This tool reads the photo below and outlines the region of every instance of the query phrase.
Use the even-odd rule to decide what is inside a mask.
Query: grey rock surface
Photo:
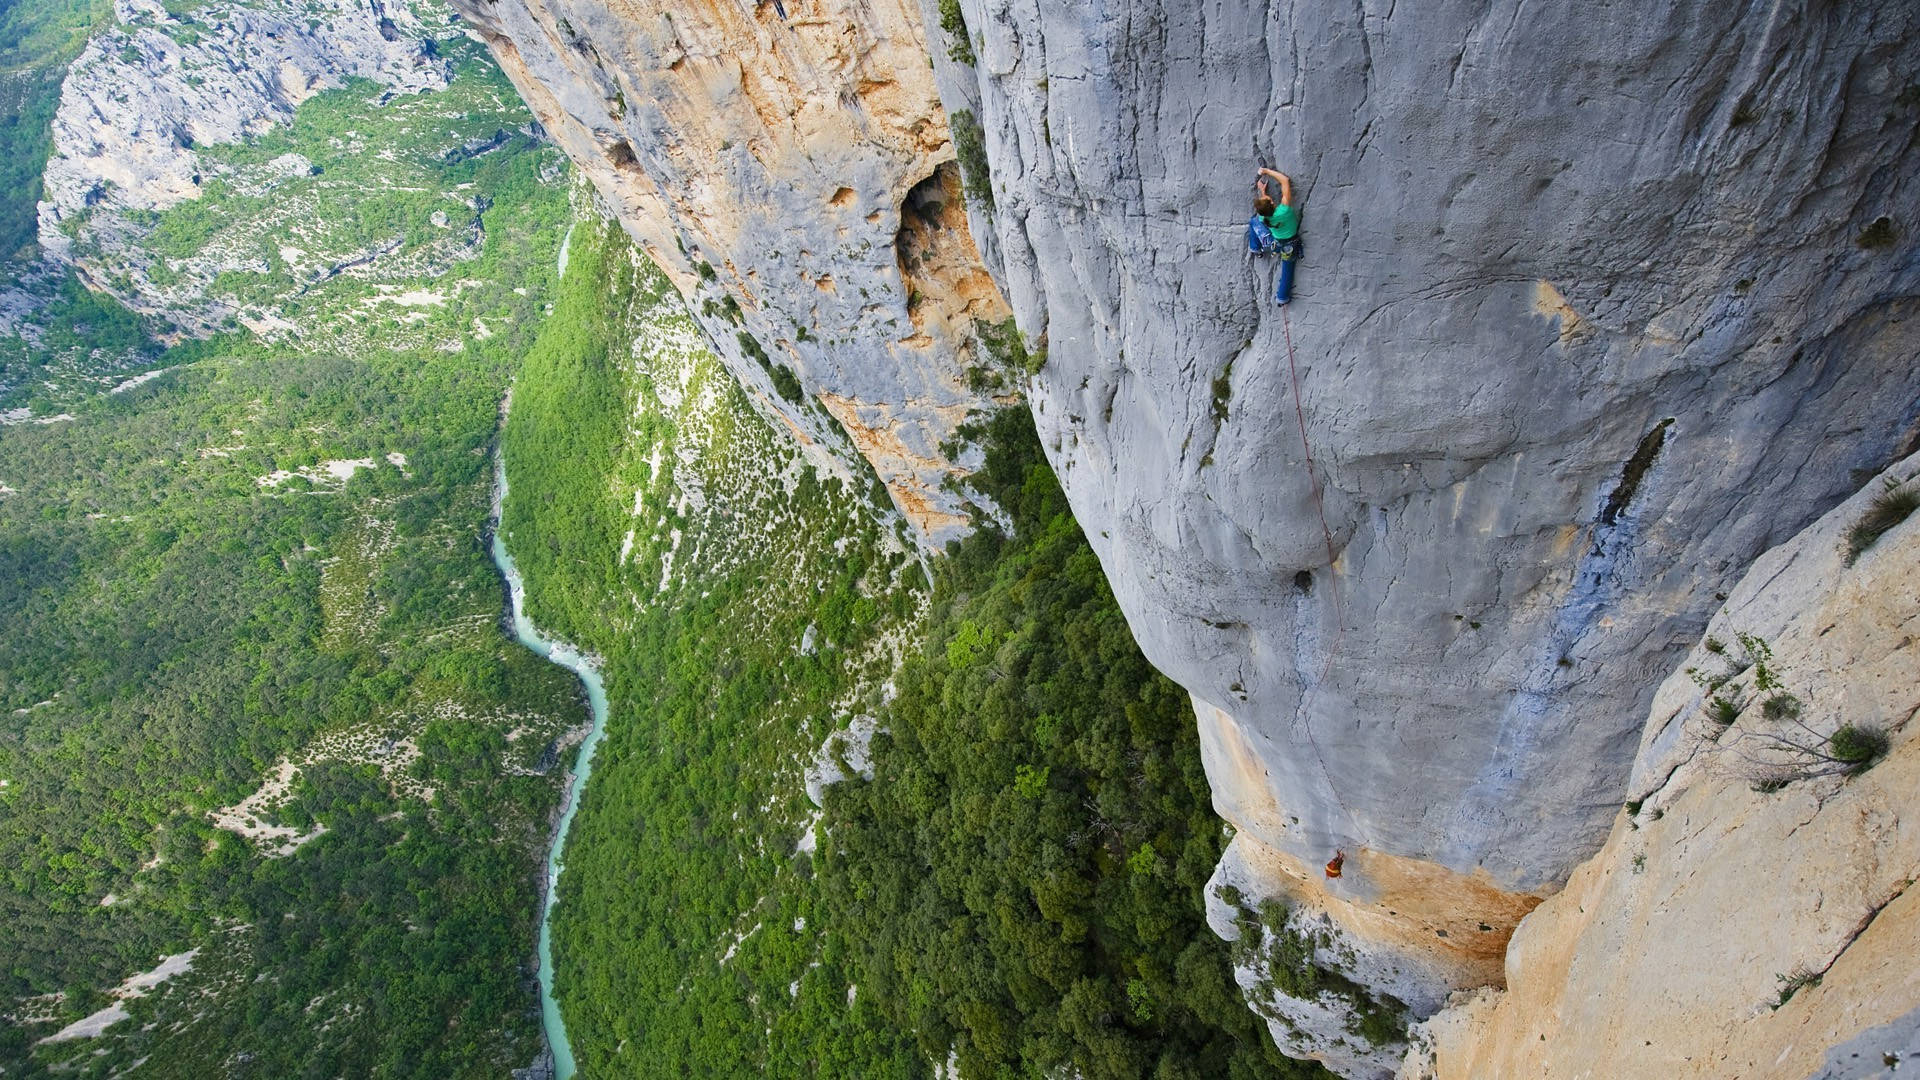
[[[1253,750],[1251,767],[1212,778],[1220,811],[1308,865],[1359,847],[1425,860],[1523,892],[1549,892],[1600,843],[1623,792],[1650,693],[1754,555],[1798,530],[1916,438],[1915,321],[1920,31],[1905,5],[1575,5],[1362,3],[1335,11],[1259,2],[961,0],[977,65],[938,61],[944,100],[982,123],[995,203],[975,229],[1022,327],[1049,349],[1030,399],[1049,451],[1145,652],[1195,696],[1205,726],[1218,708]],[[1291,307],[1273,305],[1271,265],[1250,261],[1241,240],[1255,164],[1265,159],[1296,177],[1306,249]]]
[[[1920,620],[1920,514],[1878,516],[1879,539],[1849,562],[1848,538],[1891,490],[1920,494],[1920,453],[1896,463],[1794,537],[1755,560],[1693,647],[1654,695],[1628,801],[1617,811],[1607,843],[1522,921],[1507,950],[1505,988],[1457,993],[1438,1014],[1416,1026],[1399,1080],[1472,1080],[1599,1075],[1670,1080],[1798,1080],[1882,1075],[1883,1056],[1911,1054],[1920,977],[1912,959],[1920,942],[1920,824],[1910,810],[1920,785],[1920,668],[1913,651]],[[1877,730],[1883,742],[1870,763],[1833,761],[1829,739],[1848,727]]]
[[[926,540],[963,530],[965,454],[946,442],[995,393],[974,327],[1009,307],[1046,366],[1022,386],[1076,512],[1149,659],[1192,692],[1217,809],[1235,825],[1245,889],[1328,914],[1368,988],[1398,987],[1418,1015],[1450,987],[1496,982],[1508,930],[1601,844],[1624,793],[1650,696],[1746,566],[1920,441],[1920,377],[1913,360],[1920,292],[1920,28],[1909,6],[1724,3],[1613,6],[1378,2],[1318,10],[1266,0],[957,0],[967,27],[949,35],[938,0],[716,5],[669,3],[642,10],[595,0],[461,1],[542,120],[686,294],[736,374],[807,446],[845,463],[844,438],[874,466]],[[1242,239],[1256,163],[1296,177],[1306,245],[1291,307],[1273,305],[1273,264],[1248,258]],[[968,229],[959,227],[951,160],[966,171]],[[1335,850],[1352,856],[1346,878],[1318,880]],[[1341,1067],[1376,1075],[1383,1056],[1363,1051]],[[1487,938],[1437,933],[1451,917]]]

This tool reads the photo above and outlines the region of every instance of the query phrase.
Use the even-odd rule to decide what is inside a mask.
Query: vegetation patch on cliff
[[[857,969],[895,1027],[912,1031],[923,1054],[938,1060],[952,1052],[962,1077],[1074,1074],[1086,1078],[1313,1076],[1318,1069],[1282,1058],[1235,991],[1227,948],[1203,923],[1201,891],[1222,849],[1220,823],[1211,811],[1187,696],[1143,658],[1051,471],[1025,410],[1006,410],[986,424],[987,464],[972,478],[1013,520],[1010,532],[985,529],[954,546],[937,566],[926,648],[910,658],[895,681],[900,691],[873,746],[874,780],[830,789],[821,869],[829,914],[851,945]]]

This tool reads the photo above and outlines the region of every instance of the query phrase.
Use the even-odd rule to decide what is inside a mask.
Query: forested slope
[[[704,344],[663,279],[608,223],[576,230],[560,300],[518,380],[503,445],[512,482],[505,520],[538,622],[604,655],[612,718],[569,842],[555,918],[557,989],[583,1075],[922,1077],[953,1056],[969,1075],[1025,1075],[1068,1068],[1087,1078],[1313,1075],[1280,1057],[1233,991],[1227,947],[1203,926],[1201,889],[1225,839],[1208,802],[1183,697],[1142,659],[1021,413],[1006,412],[963,429],[990,449],[978,483],[1011,514],[1011,530],[982,532],[924,568],[894,532],[900,525],[869,488],[816,470],[800,447],[761,419]]]
[[[526,117],[483,54],[453,40],[454,85],[442,92],[386,99],[354,86],[308,100],[290,127],[203,153],[242,174],[256,162],[295,152],[320,166],[244,197],[183,204],[146,222],[157,234],[278,251],[302,228],[398,241],[391,258],[308,285],[284,311],[291,330],[268,342],[240,328],[168,349],[150,336],[165,329],[37,270],[24,281],[41,290],[25,331],[8,339],[9,379],[35,416],[0,427],[0,773],[0,1066],[10,1075],[108,1075],[132,1066],[152,1076],[497,1076],[536,1059],[539,1041],[531,965],[539,863],[558,790],[557,748],[584,718],[573,682],[502,635],[502,591],[484,546],[498,401],[539,322],[568,208],[564,162],[520,134],[475,155],[461,152],[476,138],[523,127]],[[414,255],[441,234],[436,212],[470,206],[483,239],[449,267]],[[297,284],[288,265],[230,275],[227,287],[276,295]],[[140,381],[87,341],[106,328],[159,375]],[[111,991],[174,956],[143,997]],[[386,298],[413,292],[435,301],[403,306]]]

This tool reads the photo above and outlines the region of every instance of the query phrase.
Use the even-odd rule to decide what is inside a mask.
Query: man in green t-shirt
[[[1289,303],[1294,264],[1302,248],[1298,234],[1298,212],[1294,205],[1290,178],[1283,173],[1262,167],[1258,172],[1254,205],[1256,216],[1269,232],[1276,245],[1282,261],[1275,294],[1276,304],[1283,305]],[[1277,204],[1269,194],[1266,184],[1268,177],[1280,184],[1280,198]]]

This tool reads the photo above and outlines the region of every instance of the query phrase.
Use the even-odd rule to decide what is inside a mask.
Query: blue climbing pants
[[[1277,242],[1276,251],[1280,259],[1280,268],[1277,276],[1275,299],[1277,304],[1289,303],[1295,266],[1304,249],[1301,239],[1297,236]]]

